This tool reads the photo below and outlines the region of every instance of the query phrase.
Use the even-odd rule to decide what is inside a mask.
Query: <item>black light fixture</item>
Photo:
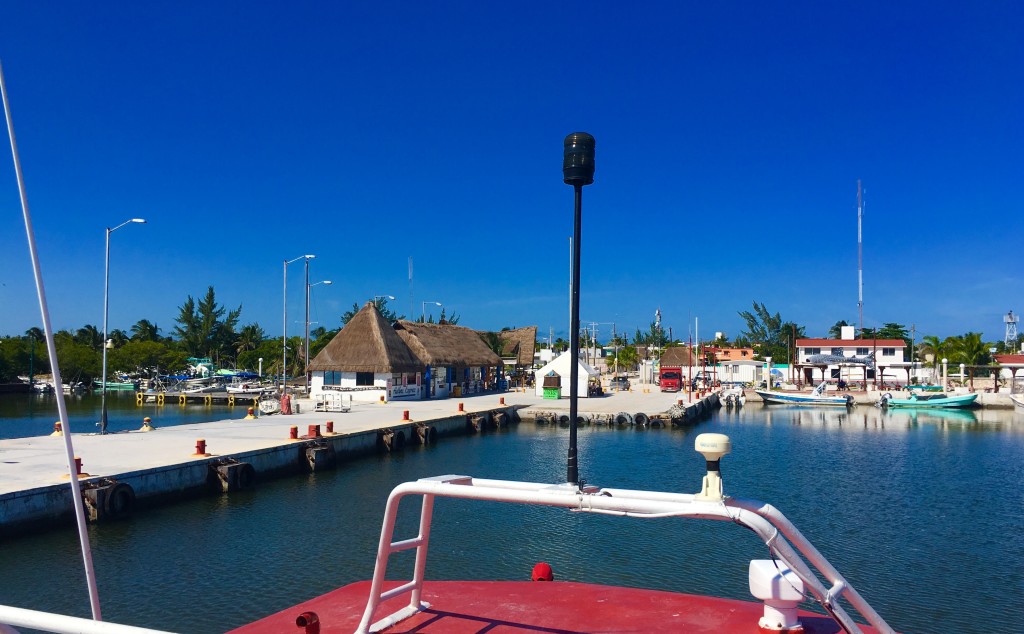
[[[582,187],[593,183],[595,147],[595,139],[591,134],[578,132],[567,135],[564,141],[563,178],[564,182],[574,186],[575,194],[571,303],[570,344],[570,430],[567,465],[567,483],[580,485],[577,457],[577,437],[579,353],[579,294],[581,239],[581,209]]]

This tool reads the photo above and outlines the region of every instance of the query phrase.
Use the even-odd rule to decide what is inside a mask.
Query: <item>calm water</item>
[[[154,425],[165,426],[225,419],[235,417],[242,418],[246,412],[246,407],[238,406],[231,408],[224,406],[208,407],[199,403],[180,406],[176,403],[159,406],[155,403],[146,403],[137,407],[134,391],[109,391],[107,395],[108,431],[138,430],[145,416],[152,417]],[[43,394],[0,394],[0,439],[47,435],[53,431],[54,422],[59,420],[56,396]],[[100,419],[102,399],[98,392],[65,396],[70,429],[75,433],[90,433],[98,430],[96,424]]]
[[[696,432],[729,433],[735,450],[722,461],[726,492],[769,501],[781,509],[894,627],[903,632],[1017,632],[1024,621],[1024,491],[1024,418],[1009,411],[983,412],[967,417],[882,412],[861,406],[852,413],[764,408],[756,404],[736,413],[723,411],[692,431],[580,429],[580,474],[595,485],[693,492],[699,489],[704,462],[692,449]],[[220,632],[346,583],[370,577],[386,493],[399,481],[446,473],[555,482],[564,479],[567,430],[524,423],[505,433],[442,440],[435,446],[352,462],[332,472],[260,483],[255,491],[203,499],[143,512],[127,521],[90,528],[105,619],[186,632]],[[427,576],[435,578],[527,579],[535,561],[550,561],[559,579],[635,585],[748,599],[747,560],[766,557],[766,548],[747,531],[721,522],[613,518],[546,509],[438,501]],[[0,543],[0,603],[87,616],[88,603],[73,530]],[[412,554],[392,558],[404,565],[393,576],[407,576]],[[409,508],[404,519],[409,527],[417,509]]]

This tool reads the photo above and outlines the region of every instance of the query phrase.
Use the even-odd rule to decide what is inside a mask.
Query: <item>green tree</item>
[[[883,339],[902,339],[905,343],[907,349],[912,348],[912,342],[910,338],[908,330],[901,324],[889,322],[884,324],[878,332],[878,338]]]
[[[754,348],[757,356],[764,358],[769,356],[777,360],[788,359],[790,352],[790,341],[792,337],[799,338],[805,336],[805,328],[790,322],[784,322],[778,312],[773,315],[767,310],[763,303],[753,302],[753,312],[742,311],[737,314],[746,322],[748,331],[742,332],[740,336],[749,341]]]
[[[481,338],[488,347],[490,349],[501,358],[504,348],[504,342],[499,333],[491,332],[482,332],[480,333]]]
[[[101,353],[87,344],[81,343],[73,339],[62,338],[55,341],[57,350],[58,364],[63,382],[68,383],[78,381],[89,382],[93,379],[101,377],[102,362]]]
[[[378,297],[368,300],[374,303],[377,309],[388,323],[406,319],[404,315],[398,315],[388,307],[388,301],[387,297]],[[341,319],[342,325],[346,325],[363,306],[357,303],[353,303],[352,309],[342,314]]]
[[[955,344],[955,339],[951,337],[941,340],[935,336],[924,336],[917,350],[919,356],[927,362],[931,356],[931,364],[937,377],[942,359],[952,357]]]
[[[179,315],[176,319],[177,324],[174,333],[179,339],[182,346],[191,356],[217,358],[223,353],[230,350],[236,336],[235,331],[242,309],[241,304],[236,310],[228,311],[216,302],[214,288],[210,285],[205,296],[198,303],[189,295],[184,304],[179,307]]]
[[[114,329],[108,333],[108,339],[111,340],[114,346],[117,347],[123,346],[129,339],[127,334],[124,330],[118,329]]]
[[[45,334],[41,328],[37,327],[31,327],[25,331],[25,335],[30,338],[38,342],[43,342],[45,338]]]
[[[841,339],[842,333],[842,328],[845,327],[855,325],[845,320],[840,320],[835,323],[829,330],[828,334],[830,338],[835,339]]]
[[[103,343],[103,334],[95,325],[87,324],[76,331],[74,338],[77,343],[87,346],[95,350],[101,350]]]
[[[131,335],[131,339],[135,341],[159,341],[160,337],[159,333],[160,329],[157,325],[146,319],[142,319],[130,328]]]
[[[265,338],[265,332],[256,322],[245,326],[239,331],[238,336],[235,342],[235,350],[238,356],[247,351],[254,350],[260,346]]]

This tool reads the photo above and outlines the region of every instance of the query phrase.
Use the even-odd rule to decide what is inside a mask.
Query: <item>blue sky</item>
[[[394,295],[398,312],[419,315],[423,301],[439,301],[474,329],[537,325],[541,335],[566,336],[573,190],[561,181],[562,140],[567,133],[586,130],[597,138],[595,183],[583,191],[581,320],[599,322],[599,336],[647,327],[660,307],[664,325],[683,338],[698,318],[701,338],[720,330],[733,338],[745,327],[737,313],[758,302],[821,337],[837,320],[858,320],[856,182],[864,181],[864,323],[871,328],[893,321],[940,338],[978,330],[990,341],[1003,339],[1003,314],[1022,311],[1021,231],[1024,196],[1024,5],[1009,1],[945,7],[930,3],[610,3],[363,2],[5,3],[0,6],[0,48],[54,328],[102,325],[104,230],[135,216],[149,221],[111,234],[110,327],[126,329],[144,317],[170,332],[182,301],[214,286],[218,300],[278,337],[282,328],[282,262],[311,253],[311,281],[334,281],[312,289],[311,322],[337,328],[341,312],[376,295]],[[41,324],[11,160],[0,164],[0,334],[17,334]],[[301,262],[289,266],[289,333],[302,332],[304,271]]]

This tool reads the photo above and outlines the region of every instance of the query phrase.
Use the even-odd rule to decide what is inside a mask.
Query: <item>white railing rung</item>
[[[390,543],[390,550],[392,553],[399,552],[425,544],[425,540],[419,537],[416,537],[396,542]]]
[[[416,587],[415,581],[411,581],[399,586],[384,592],[380,595],[382,602],[411,591]]]

